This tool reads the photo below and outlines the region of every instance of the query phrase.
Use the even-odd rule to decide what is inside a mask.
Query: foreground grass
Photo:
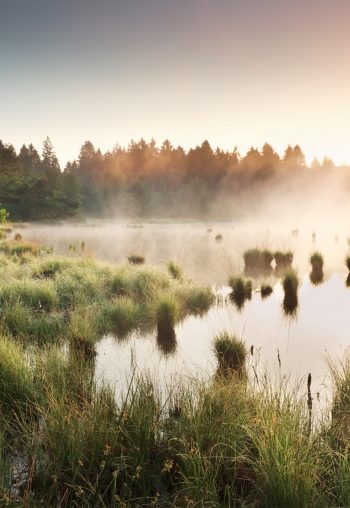
[[[340,368],[334,369],[335,389],[332,418],[310,433],[309,418],[305,398],[283,386],[272,387],[267,381],[257,389],[247,383],[246,377],[215,376],[211,382],[189,381],[161,396],[157,385],[146,377],[132,377],[128,393],[116,394],[109,386],[97,385],[94,379],[94,361],[69,350],[51,344],[29,353],[22,344],[3,336],[0,340],[0,498],[1,506],[158,506],[296,507],[349,506],[350,492],[348,430],[350,390],[350,362],[346,361]],[[11,472],[11,459],[15,453],[21,457],[22,469],[16,477]],[[239,356],[244,363],[245,353]]]
[[[176,322],[189,312],[202,313],[211,303],[211,292],[167,273],[142,266],[114,266],[87,259],[69,259],[36,252],[21,252],[0,257],[0,506],[21,507],[134,507],[138,506],[187,507],[323,507],[350,506],[350,361],[346,358],[341,366],[331,366],[335,389],[331,417],[312,430],[305,394],[271,384],[264,378],[254,385],[249,383],[250,375],[245,344],[225,332],[212,343],[218,359],[218,373],[208,382],[189,380],[164,392],[164,388],[145,376],[132,375],[128,391],[123,394],[113,388],[96,382],[94,344],[107,330],[121,337],[136,327],[149,326],[157,328],[158,342],[171,336]],[[297,294],[297,278],[292,274],[286,276],[285,294]]]

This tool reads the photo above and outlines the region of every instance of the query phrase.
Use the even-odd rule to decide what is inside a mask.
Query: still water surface
[[[186,274],[199,284],[210,285],[221,297],[205,316],[189,316],[176,327],[176,350],[171,354],[165,354],[157,344],[156,333],[144,335],[135,332],[122,341],[108,335],[99,342],[96,369],[97,377],[114,383],[119,391],[127,386],[133,364],[141,372],[148,372],[164,385],[169,385],[187,377],[207,379],[215,373],[216,363],[212,350],[212,338],[224,329],[242,338],[250,349],[253,345],[253,354],[249,360],[250,367],[255,366],[260,377],[265,370],[273,376],[286,376],[306,383],[307,374],[312,373],[312,389],[314,400],[324,402],[331,392],[326,358],[341,359],[350,344],[350,290],[345,283],[347,275],[344,260],[349,251],[348,238],[350,234],[346,228],[325,227],[321,230],[311,227],[300,228],[292,233],[295,226],[246,223],[165,223],[132,224],[96,222],[76,225],[32,225],[23,229],[23,237],[53,246],[55,253],[81,255],[81,242],[85,242],[85,254],[113,262],[124,262],[129,254],[143,254],[147,262],[161,267],[170,258],[181,264]],[[243,271],[243,250],[256,246],[277,250],[292,250],[294,254],[293,266],[297,269],[301,280],[298,298],[299,304],[295,317],[285,316],[282,308],[283,292],[279,279],[273,276],[256,280],[252,299],[239,311],[230,300],[225,285],[230,274]],[[324,282],[316,287],[309,280],[309,257],[314,250],[320,250],[325,258]],[[263,300],[257,288],[263,279],[274,286],[273,294]],[[219,233],[224,237],[220,243],[214,239]]]

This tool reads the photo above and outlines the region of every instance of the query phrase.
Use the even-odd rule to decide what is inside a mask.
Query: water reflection
[[[309,276],[310,280],[313,285],[319,285],[323,283],[324,279],[324,273],[322,269],[321,270],[317,269],[312,269],[312,270]]]
[[[177,345],[176,338],[176,334],[175,329],[171,328],[167,330],[158,330],[156,338],[158,347],[161,353],[165,356],[170,356],[175,354]]]

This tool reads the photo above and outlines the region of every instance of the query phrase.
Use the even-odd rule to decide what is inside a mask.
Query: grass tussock
[[[317,285],[321,284],[323,281],[324,277],[323,268],[324,262],[323,257],[320,252],[314,252],[310,257],[310,261],[312,268],[311,272],[310,273],[310,280],[312,284]]]
[[[282,284],[284,292],[283,308],[286,314],[291,315],[295,315],[298,305],[298,293],[299,279],[297,273],[294,271],[286,272],[283,278]]]
[[[293,259],[293,253],[290,251],[285,252],[279,251],[274,252],[274,257],[276,265],[276,270],[279,271],[290,269],[292,265]]]
[[[268,272],[272,270],[271,264],[274,258],[274,256],[272,252],[266,249],[253,248],[244,252],[244,258],[245,270],[247,273],[252,272]]]
[[[181,267],[175,261],[171,260],[167,263],[167,269],[169,273],[174,279],[181,280],[183,277],[183,273]]]
[[[245,372],[245,364],[247,356],[247,351],[243,342],[235,337],[228,334],[228,332],[224,332],[214,338],[214,351],[218,361],[219,371],[225,375],[232,374],[238,374],[241,378]]]
[[[130,264],[139,265],[144,264],[145,260],[145,257],[141,255],[133,254],[132,254],[128,256],[128,260]]]
[[[262,298],[266,298],[272,294],[273,290],[272,286],[268,284],[262,284],[260,288],[261,296]]]
[[[310,263],[312,267],[312,270],[317,271],[322,271],[323,269],[324,261],[323,257],[321,253],[317,251],[318,252],[314,252],[310,257]]]
[[[230,299],[234,302],[237,308],[240,309],[243,307],[246,300],[250,300],[252,295],[252,284],[251,280],[247,280],[242,276],[233,276],[229,278],[228,283],[231,289]]]

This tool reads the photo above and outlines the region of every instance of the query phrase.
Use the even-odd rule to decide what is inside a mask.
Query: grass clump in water
[[[208,288],[198,287],[188,287],[184,292],[183,298],[185,310],[196,315],[204,315],[208,311],[212,304],[214,299],[212,291]]]
[[[145,257],[141,255],[133,254],[128,256],[128,260],[130,264],[139,265],[144,264],[145,260]]]
[[[277,251],[274,253],[274,257],[276,265],[276,270],[279,271],[290,269],[292,265],[293,259],[293,254],[291,251],[285,252]]]
[[[284,294],[283,307],[286,314],[293,315],[295,314],[298,304],[298,293],[299,279],[297,273],[294,271],[290,271],[284,274],[282,283]]]
[[[181,280],[183,276],[182,270],[180,266],[175,261],[171,260],[167,263],[167,269],[169,273],[174,279]]]
[[[323,282],[324,275],[323,270],[324,262],[323,257],[320,252],[314,252],[310,257],[310,261],[312,268],[310,275],[310,281],[315,285],[317,285]]]
[[[233,276],[229,278],[228,284],[232,290],[230,296],[231,300],[234,302],[238,309],[241,309],[247,299],[251,299],[252,293],[252,283],[250,280],[246,280],[243,276]]]
[[[156,303],[156,310],[157,332],[158,337],[175,337],[175,327],[176,323],[180,316],[180,309],[178,301],[171,295],[165,294],[159,298],[159,299]]]
[[[272,269],[271,263],[272,263],[274,257],[271,251],[264,249],[264,250],[256,248],[252,248],[244,252],[244,258],[245,270],[247,273],[262,272],[270,272]]]
[[[267,284],[262,284],[260,290],[262,299],[263,298],[265,298],[271,295],[273,291],[273,290],[272,286]]]
[[[226,375],[235,373],[242,377],[245,372],[245,364],[247,356],[247,351],[243,342],[234,336],[230,336],[228,332],[224,332],[214,338],[214,351],[218,361],[219,368],[219,372]]]

